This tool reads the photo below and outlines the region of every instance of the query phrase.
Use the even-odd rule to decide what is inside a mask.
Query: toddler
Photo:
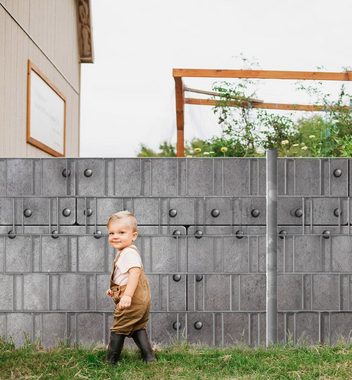
[[[137,223],[136,219],[132,213],[128,211],[120,211],[110,216],[107,223],[108,233],[108,241],[111,246],[116,249],[116,255],[113,264],[110,280],[110,287],[105,294],[111,297],[116,304],[107,355],[107,361],[114,365],[119,359],[126,336],[132,337],[134,341],[140,350],[144,361],[149,362],[154,361],[155,357],[150,344],[146,331],[146,327],[149,317],[150,304],[151,300],[149,284],[144,272],[140,255],[137,248],[134,244],[138,234],[137,229]]]

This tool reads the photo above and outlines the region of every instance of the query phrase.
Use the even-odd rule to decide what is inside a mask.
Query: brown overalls
[[[143,267],[140,267],[141,271],[136,289],[132,298],[130,308],[118,309],[118,304],[127,286],[125,285],[120,286],[112,282],[114,273],[116,260],[113,261],[113,266],[110,278],[110,288],[113,293],[112,297],[116,305],[114,311],[114,316],[113,325],[111,329],[114,332],[118,334],[131,335],[135,330],[145,329],[149,318],[149,313],[151,300],[150,289],[147,277],[145,276]],[[134,249],[133,247],[129,247]]]

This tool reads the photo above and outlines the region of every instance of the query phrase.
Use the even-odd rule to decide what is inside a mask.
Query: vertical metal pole
[[[271,149],[266,152],[266,346],[277,343],[277,149]]]

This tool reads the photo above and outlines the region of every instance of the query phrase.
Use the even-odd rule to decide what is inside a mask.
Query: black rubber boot
[[[123,347],[124,341],[126,336],[121,334],[117,334],[113,332],[111,332],[110,338],[110,342],[108,348],[106,359],[107,362],[111,364],[116,364],[116,363],[119,359]]]
[[[134,332],[131,336],[138,347],[140,349],[142,357],[145,362],[150,362],[155,361],[155,356],[153,351],[145,329],[141,329]]]

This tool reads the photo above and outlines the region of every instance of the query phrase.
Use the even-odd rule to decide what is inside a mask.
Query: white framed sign
[[[66,98],[62,94],[32,62],[28,59],[27,103],[27,142],[48,153],[57,157],[64,157],[66,148]]]

